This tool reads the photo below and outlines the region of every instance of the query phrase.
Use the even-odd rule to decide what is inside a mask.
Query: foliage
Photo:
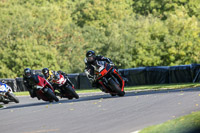
[[[68,73],[78,73],[83,72],[85,66],[84,61],[86,51],[91,49],[96,51],[96,53],[106,56],[112,59],[115,64],[120,68],[127,68],[145,66],[159,66],[163,65],[167,66],[187,64],[195,63],[199,63],[200,39],[200,13],[199,15],[200,4],[199,0],[166,0],[164,1],[154,0],[80,0],[18,0],[0,0],[0,55],[1,62],[0,71],[0,78],[10,78],[21,77],[24,68],[29,67],[33,69],[42,69],[44,66],[54,70],[62,70]]]
[[[134,0],[133,7],[134,12],[144,15],[147,15],[152,14],[158,17],[162,18],[166,18],[166,15],[173,13],[177,10],[175,9],[180,9],[185,11],[185,13],[191,16],[193,16],[200,17],[199,8],[200,10],[200,1],[198,0],[163,0],[165,1],[157,0]]]
[[[75,10],[73,13],[73,18],[74,20],[77,24],[78,25],[82,27],[85,25],[88,25],[97,27],[101,28],[102,27],[108,27],[106,26],[110,23],[112,23],[125,18],[130,14],[132,13],[132,9],[131,6],[132,0],[82,0],[82,1],[77,3],[76,6]]]

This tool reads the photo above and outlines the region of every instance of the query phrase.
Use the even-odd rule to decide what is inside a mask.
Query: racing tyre
[[[5,101],[2,103],[7,104],[10,102]]]
[[[115,83],[113,79],[110,79],[109,82],[112,87],[112,89],[116,92],[118,96],[124,96],[125,94],[125,92],[120,90],[122,89],[119,87],[117,83]]]
[[[115,94],[109,94],[114,97],[115,96],[117,95]]]
[[[49,89],[48,89],[47,93],[49,97],[56,101],[57,103],[59,100],[53,92]],[[50,102],[52,102],[51,99]]]
[[[73,86],[68,85],[67,88],[67,92],[68,90],[70,94],[77,99],[79,99],[79,96],[72,87]],[[68,98],[71,99],[71,98],[72,97]]]
[[[14,103],[19,103],[19,99],[12,93],[10,93],[8,92],[7,94],[10,100],[16,102]]]

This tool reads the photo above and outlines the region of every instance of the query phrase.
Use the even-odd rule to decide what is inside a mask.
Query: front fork
[[[6,92],[2,94],[0,94],[0,101],[10,101],[8,100],[9,98],[7,94],[7,93],[11,92],[9,91],[7,92]]]

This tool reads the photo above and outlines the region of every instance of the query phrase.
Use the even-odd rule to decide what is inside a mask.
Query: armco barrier
[[[128,79],[128,83],[126,84],[127,86],[142,85],[147,84],[146,77],[146,68],[144,67],[140,67],[138,68],[122,69],[119,70],[119,71],[123,77],[127,78]]]
[[[192,75],[193,83],[198,82],[200,81],[200,64],[191,64]]]
[[[80,84],[78,83],[80,83],[79,78],[79,73],[75,73],[73,74],[69,74],[67,75],[70,80],[74,85],[75,88],[78,89],[80,88]]]
[[[152,84],[158,84],[179,83],[200,82],[200,64],[192,64],[190,65],[170,66],[171,67],[166,66],[146,67],[142,67],[126,69],[119,69],[120,74],[124,77],[128,79],[127,86],[143,85]],[[87,77],[86,77],[85,73],[76,73],[72,74],[68,74],[69,79],[70,79],[75,86],[76,89],[83,89],[92,88],[91,84]],[[1,80],[5,80],[13,89],[13,91],[25,91],[27,90],[23,84],[23,79],[21,78],[17,78],[15,79],[0,79],[1,82]],[[41,74],[41,70],[34,70],[34,73]]]
[[[156,67],[146,67],[146,76],[147,84],[168,84],[169,82],[169,67],[167,66],[160,66]]]
[[[191,65],[182,65],[180,66],[173,66],[169,67],[169,81],[170,79],[169,83],[188,83],[193,81],[192,76],[192,72]]]
[[[15,81],[16,79],[17,88],[17,92],[26,91],[27,91],[27,89],[24,85],[23,82],[23,78],[16,78]]]
[[[79,80],[80,82],[79,83],[80,89],[87,89],[92,88],[91,84],[85,73],[80,73],[79,76]]]

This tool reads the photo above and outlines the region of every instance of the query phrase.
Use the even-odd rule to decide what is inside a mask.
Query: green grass
[[[139,133],[192,133],[192,130],[198,129],[199,133],[200,131],[200,112],[195,112],[188,115],[184,116],[183,116],[173,120],[168,121],[162,124],[157,125],[148,127],[140,131]],[[196,131],[195,133],[197,133]]]
[[[76,92],[79,93],[84,93],[97,92],[102,92],[98,89],[76,89]],[[25,92],[15,92],[13,93],[17,96],[25,96],[29,95],[29,92],[27,91],[23,91]]]
[[[125,90],[147,90],[151,89],[149,90],[155,89],[153,90],[168,89],[176,89],[185,88],[189,88],[200,87],[200,84],[198,83],[185,83],[183,84],[163,84],[149,85],[135,86],[130,87],[126,87]]]
[[[184,84],[166,84],[150,85],[143,85],[139,86],[125,87],[125,91],[140,90],[153,90],[151,89],[155,90],[168,89],[174,89],[185,88],[189,88],[200,87],[200,84],[198,83],[188,83]],[[84,93],[97,92],[101,92],[101,90],[97,89],[76,89],[76,92],[79,93]],[[24,92],[15,92],[13,93],[17,96],[25,96],[30,94],[26,91]]]

